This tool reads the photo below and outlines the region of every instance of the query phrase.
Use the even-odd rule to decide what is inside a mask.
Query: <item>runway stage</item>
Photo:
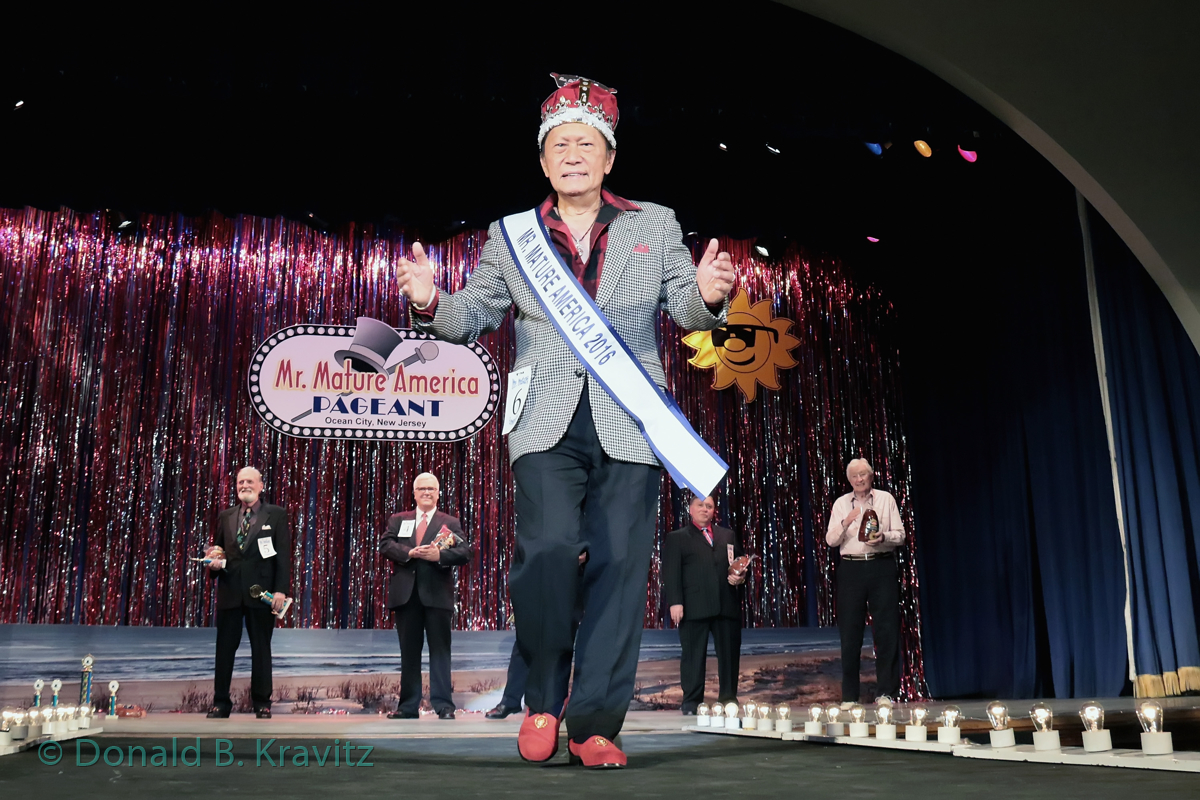
[[[547,765],[525,765],[516,754],[517,719],[494,722],[478,719],[394,721],[363,716],[308,716],[260,721],[247,714],[217,721],[195,714],[164,714],[110,724],[92,745],[67,743],[57,764],[45,764],[34,750],[0,759],[0,792],[12,789],[103,798],[230,795],[264,797],[328,796],[340,792],[366,797],[387,795],[474,798],[549,796],[655,798],[693,797],[884,796],[1047,798],[1192,797],[1200,780],[1195,774],[972,760],[945,755],[826,744],[705,735],[680,731],[687,720],[674,712],[632,712],[620,743],[631,759],[625,771],[591,772],[568,765],[564,746]],[[141,766],[141,747],[152,756],[156,745],[170,753],[173,737],[176,750],[199,745],[197,766]],[[297,763],[302,749],[308,765]]]

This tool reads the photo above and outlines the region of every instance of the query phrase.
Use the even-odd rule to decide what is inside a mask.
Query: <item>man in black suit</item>
[[[712,524],[715,508],[712,497],[694,497],[690,505],[691,524],[666,534],[662,566],[665,597],[669,605],[672,622],[679,628],[681,647],[681,686],[683,693],[681,712],[686,715],[694,714],[703,697],[705,681],[707,645],[711,631],[715,644],[719,681],[719,703],[737,702],[736,695],[741,638],[741,611],[738,587],[745,581],[745,575],[735,577],[729,574],[729,565],[742,554],[742,547],[731,530]]]
[[[217,581],[217,634],[213,707],[208,714],[208,718],[227,718],[232,710],[230,688],[235,654],[240,644],[244,624],[250,642],[252,658],[251,697],[257,718],[271,718],[272,666],[270,643],[276,620],[272,613],[282,609],[289,591],[292,548],[286,510],[278,506],[262,503],[260,498],[263,487],[261,472],[252,467],[245,467],[237,473],[238,504],[220,512],[206,556],[212,559],[208,566],[210,577]],[[251,597],[250,589],[257,585],[272,599],[269,607],[262,599]]]
[[[451,622],[455,599],[455,579],[451,568],[468,563],[471,553],[458,519],[436,509],[441,490],[438,480],[433,474],[423,473],[413,481],[417,510],[391,515],[380,548],[381,555],[394,562],[387,606],[393,611],[401,652],[401,691],[396,712],[388,714],[388,719],[413,719],[418,717],[422,694],[421,655],[424,639],[428,637],[430,660],[430,700],[440,719],[454,719],[455,707],[452,697],[450,650],[451,644]]]

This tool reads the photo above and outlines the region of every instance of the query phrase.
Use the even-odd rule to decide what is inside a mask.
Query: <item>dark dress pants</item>
[[[686,711],[694,711],[703,700],[705,684],[708,642],[710,633],[713,637],[717,662],[719,685],[718,701],[722,704],[737,700],[737,683],[739,668],[741,637],[741,624],[739,619],[723,617],[710,617],[696,620],[683,619],[679,628],[681,648],[681,687],[683,694],[681,708]]]
[[[227,712],[232,709],[230,690],[235,655],[240,645],[244,625],[251,648],[251,697],[254,709],[269,709],[271,705],[272,686],[272,662],[270,644],[276,620],[268,606],[250,607],[243,606],[217,610],[217,635],[214,689],[214,706]]]
[[[401,689],[397,710],[401,713],[418,713],[422,696],[421,659],[424,642],[428,638],[430,686],[430,702],[435,712],[456,710],[452,697],[451,662],[451,610],[426,606],[421,601],[415,586],[408,602],[394,609],[394,620],[401,652]]]
[[[505,687],[500,703],[509,708],[517,708],[521,706],[526,689],[529,667],[525,659],[521,656],[518,643],[514,639],[514,644],[510,656]]]
[[[565,699],[561,676],[569,670],[574,651],[574,678],[566,719],[569,735],[579,742],[594,734],[612,739],[621,729],[632,696],[646,604],[647,580],[657,516],[661,473],[659,467],[613,460],[604,453],[595,431],[586,386],[564,438],[549,451],[524,455],[513,465],[516,487],[516,551],[509,579],[520,651],[530,666],[525,702],[533,713],[556,711]],[[582,591],[584,611],[577,635],[573,635],[574,609]],[[577,559],[585,549],[590,555],[580,580]]]
[[[900,631],[899,608],[899,590],[897,564],[894,556],[866,561],[842,559],[839,564],[837,577],[838,593],[837,601],[838,623],[841,641],[842,685],[842,701],[858,703],[860,688],[860,663],[866,617],[869,609],[872,616],[873,641],[876,654],[877,694],[895,698],[900,689],[899,648]]]

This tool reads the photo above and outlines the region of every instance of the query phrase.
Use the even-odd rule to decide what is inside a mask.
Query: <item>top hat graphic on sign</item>
[[[386,364],[395,349],[403,340],[399,333],[393,328],[385,323],[369,317],[359,317],[353,342],[348,349],[336,351],[334,356],[339,366],[349,359],[353,369],[359,372],[373,372],[386,374]]]

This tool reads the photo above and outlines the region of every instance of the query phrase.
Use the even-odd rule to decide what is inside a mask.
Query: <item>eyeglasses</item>
[[[725,347],[727,342],[731,339],[741,340],[747,347],[753,347],[758,331],[768,332],[773,338],[774,344],[779,342],[779,333],[776,329],[766,326],[742,324],[736,324],[714,329],[711,334],[713,347]]]
[[[436,487],[417,487],[414,492],[423,492],[421,493],[430,492],[437,492],[440,490]]]

